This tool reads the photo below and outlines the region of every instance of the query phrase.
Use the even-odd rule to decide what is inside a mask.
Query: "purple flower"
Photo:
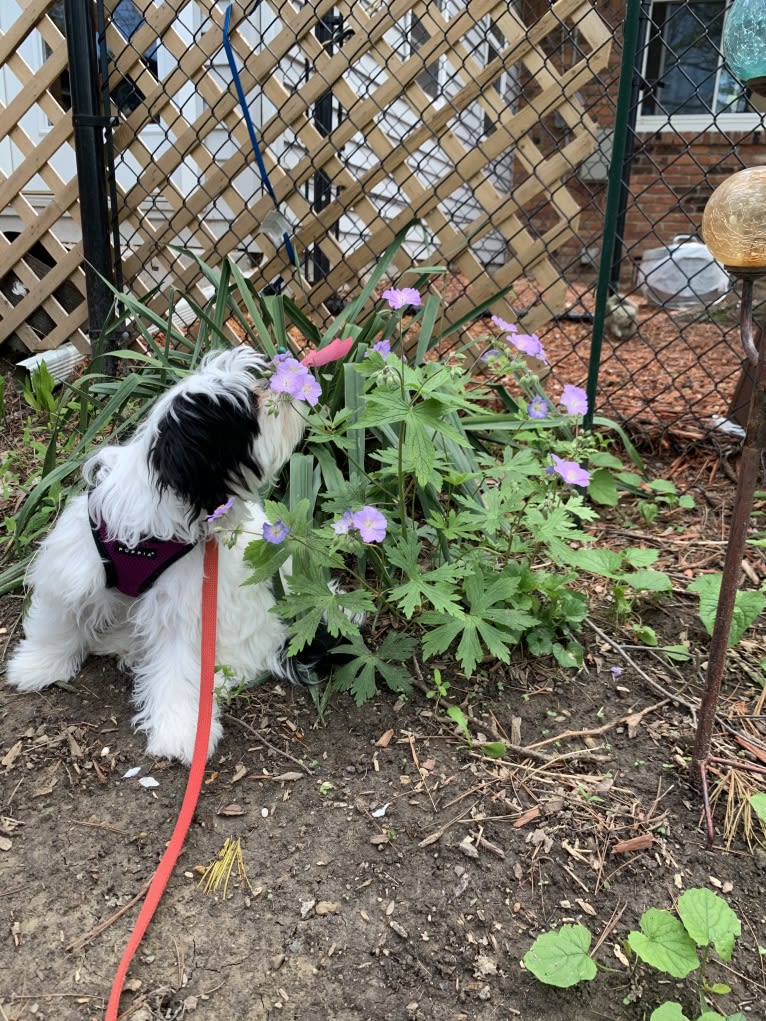
[[[354,525],[353,518],[353,512],[349,510],[343,513],[341,518],[332,523],[332,527],[336,534],[339,535],[347,534]]]
[[[281,392],[296,396],[296,389],[300,387],[303,381],[310,378],[308,369],[296,359],[290,356],[279,362],[276,372],[270,377],[269,388],[275,392]]]
[[[385,516],[375,508],[370,506],[366,506],[352,515],[353,526],[359,530],[363,542],[380,542],[386,537],[387,522]]]
[[[479,357],[479,361],[484,362],[488,362],[495,358],[499,357],[501,355],[501,351],[496,348],[491,348],[484,351]]]
[[[613,666],[610,668],[610,672],[615,679],[619,678],[623,672],[621,667],[617,666]]]
[[[385,338],[373,344],[371,350],[380,354],[385,357],[390,354],[391,348],[390,340]]]
[[[588,401],[586,392],[582,388],[568,384],[564,386],[560,401],[569,415],[585,415],[588,410]]]
[[[299,400],[304,401],[313,407],[317,404],[322,392],[320,383],[309,375],[298,384],[292,392],[292,396]]]
[[[590,477],[588,471],[580,466],[577,462],[564,460],[555,454],[551,454],[553,462],[552,471],[559,475],[567,484],[584,487],[588,485]]]
[[[510,323],[495,315],[493,315],[490,320],[502,331],[508,334],[515,334],[518,330],[518,326]]]
[[[218,506],[207,518],[207,522],[213,522],[218,520],[224,516],[231,508],[235,501],[235,497],[231,496],[224,504]]]
[[[289,356],[279,362],[276,372],[272,375],[269,381],[269,387],[272,392],[285,393],[297,400],[305,402],[312,406],[316,405],[321,395],[321,386],[309,372],[308,368],[293,357]]]
[[[283,542],[289,533],[289,527],[280,519],[273,523],[275,524],[264,523],[262,531],[263,539],[271,544],[278,545]]]
[[[382,296],[388,303],[391,309],[396,310],[401,309],[407,306],[414,306],[418,307],[422,305],[420,293],[414,288],[404,288],[400,289],[389,289],[383,292]]]
[[[530,418],[539,420],[544,419],[548,416],[549,406],[546,400],[540,396],[536,396],[529,403],[527,407],[527,412]]]
[[[507,337],[507,340],[522,352],[541,361],[548,365],[548,360],[540,341],[537,335],[514,334]]]

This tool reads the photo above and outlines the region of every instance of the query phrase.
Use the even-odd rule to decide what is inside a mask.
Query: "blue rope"
[[[238,98],[247,127],[262,183],[271,197],[278,212],[278,204],[263,158],[253,123],[248,108],[244,91],[236,64],[234,53],[229,37],[232,8],[231,3],[227,9],[225,15],[223,38],[223,43]],[[284,232],[283,239],[288,258],[293,265],[298,265],[294,248],[288,234]],[[261,1],[257,0],[254,11]]]

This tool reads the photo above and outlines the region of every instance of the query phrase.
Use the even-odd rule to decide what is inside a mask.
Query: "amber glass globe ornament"
[[[752,275],[758,276],[766,274],[766,167],[753,167],[735,173],[716,188],[709,199],[703,215],[702,230],[704,242],[713,255],[734,275],[744,277]]]
[[[733,174],[717,187],[708,200],[703,217],[703,239],[715,257],[726,266],[728,271],[738,277],[745,277],[753,274],[758,277],[766,274],[766,166],[751,166],[746,170]]]
[[[758,365],[758,354],[753,339],[752,306],[752,286],[755,279],[766,275],[766,167],[751,167],[731,175],[710,196],[703,215],[702,234],[705,244],[716,259],[720,261],[730,273],[743,281],[741,300],[741,337],[746,354],[753,365]]]

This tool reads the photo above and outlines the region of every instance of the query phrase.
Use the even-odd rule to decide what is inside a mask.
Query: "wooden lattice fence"
[[[131,32],[112,17],[119,0],[105,0],[113,96],[130,84],[135,101],[121,109],[113,138],[118,163],[117,188],[126,284],[141,294],[159,279],[191,290],[200,283],[197,265],[171,246],[183,244],[214,265],[229,253],[260,250],[255,279],[266,283],[281,275],[295,297],[313,306],[351,288],[413,215],[420,219],[430,262],[450,263],[473,287],[449,309],[453,318],[523,275],[546,297],[523,322],[533,330],[563,306],[565,285],[550,256],[576,233],[579,209],[566,180],[592,151],[598,132],[577,94],[607,66],[611,35],[590,1],[558,0],[527,24],[506,0],[424,0],[317,1],[314,5],[275,0],[233,7],[231,39],[279,208],[292,225],[294,247],[300,255],[320,245],[325,273],[308,286],[261,227],[275,207],[254,171],[251,144],[222,54],[224,7],[207,0],[133,0],[139,16]],[[70,339],[86,350],[83,251],[70,226],[79,219],[78,191],[72,158],[72,120],[60,91],[67,46],[53,16],[54,0],[17,0],[21,13],[0,38],[0,67],[6,76],[6,102],[0,106],[0,152],[11,153],[12,170],[0,178],[0,211],[13,212],[19,227],[0,235],[0,342],[15,333],[32,352],[53,348]],[[536,126],[554,117],[564,128],[564,143],[545,152],[534,140]],[[343,37],[331,46],[317,38],[317,20],[342,15]],[[330,95],[336,117],[329,130],[317,125],[316,106]],[[331,187],[323,203],[317,201],[317,174]],[[496,167],[503,161],[514,170],[500,182]],[[494,310],[510,318],[513,306],[499,301]],[[33,42],[41,55],[37,63],[24,55]],[[412,251],[401,253],[398,269],[405,270]],[[486,263],[490,240],[497,254]],[[479,44],[491,30],[491,48]],[[563,36],[577,45],[561,46]]]

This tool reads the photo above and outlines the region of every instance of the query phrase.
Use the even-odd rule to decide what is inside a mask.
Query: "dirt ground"
[[[717,839],[710,849],[700,827],[700,799],[689,783],[688,760],[707,644],[692,598],[683,592],[689,573],[718,568],[722,554],[722,508],[732,491],[727,480],[692,514],[650,530],[611,513],[602,541],[656,544],[674,580],[674,595],[639,611],[666,643],[688,638],[694,659],[674,667],[610,618],[606,602],[585,628],[586,666],[576,674],[519,656],[509,667],[487,662],[482,677],[468,685],[448,662],[437,663],[450,686],[447,701],[468,713],[475,744],[470,748],[444,714],[444,706],[418,692],[406,701],[384,693],[360,710],[345,696],[332,695],[321,720],[306,692],[266,686],[237,699],[227,712],[225,737],[211,762],[185,849],[133,966],[122,1001],[123,1018],[254,1021],[314,1017],[331,1021],[460,1021],[645,1019],[662,1000],[677,999],[695,1019],[695,986],[627,969],[617,954],[646,907],[670,908],[683,889],[704,885],[724,895],[743,922],[731,964],[713,963],[708,978],[731,985],[731,995],[712,997],[719,1012],[766,1019],[766,850],[737,836],[724,838],[725,796],[716,805]],[[110,660],[91,660],[74,684],[23,697],[0,685],[0,1020],[99,1019],[143,891],[170,834],[186,786],[183,766],[145,757],[142,738],[131,731],[130,681]],[[597,961],[615,970],[565,992],[541,986],[520,963],[537,934],[568,921],[583,922],[594,935]],[[730,657],[721,712],[763,742],[762,654],[766,629],[762,621]],[[234,869],[226,895],[200,887],[201,870],[215,860],[228,838],[239,839],[248,883]],[[0,603],[3,644],[11,642],[22,602],[13,596]],[[504,739],[509,747],[500,761],[483,756],[477,745],[483,737]],[[739,746],[720,737],[717,750],[734,756]],[[759,581],[764,565],[756,555],[749,569]],[[139,777],[153,777],[157,786],[142,787]]]

